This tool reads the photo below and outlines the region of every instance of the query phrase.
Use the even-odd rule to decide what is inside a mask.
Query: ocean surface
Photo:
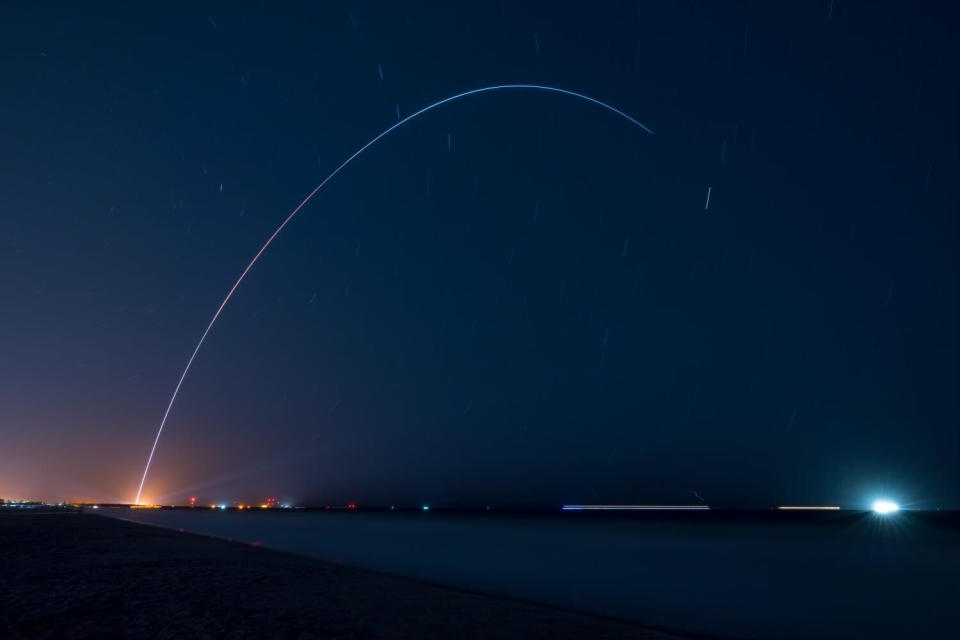
[[[540,601],[563,607],[626,618],[674,630],[725,636],[763,638],[848,638],[957,637],[954,616],[960,605],[960,519],[942,514],[899,513],[888,517],[865,513],[787,514],[782,513],[724,514],[719,512],[661,513],[630,515],[568,513],[544,515],[274,510],[228,511],[176,509],[100,509],[92,513],[262,545],[330,561],[473,590]]]

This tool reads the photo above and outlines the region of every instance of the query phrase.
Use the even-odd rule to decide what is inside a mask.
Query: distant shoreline
[[[351,509],[347,510],[271,509],[238,510],[199,508],[97,509],[97,514],[281,550],[333,564],[341,564],[473,593],[547,604],[562,611],[585,612],[684,635],[803,639],[813,637],[938,637],[955,606],[953,595],[960,584],[960,520],[955,513],[906,510],[889,516],[865,511],[796,511],[754,510],[591,512],[399,510]],[[888,603],[878,616],[876,603]]]

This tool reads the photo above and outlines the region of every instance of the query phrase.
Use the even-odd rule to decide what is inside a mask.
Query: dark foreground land
[[[663,639],[678,637],[614,620],[569,612],[533,604],[459,591],[206,537],[165,530],[82,513],[64,512],[46,513],[0,512],[0,638],[77,638],[98,637],[161,638],[205,637],[256,638],[610,638]]]

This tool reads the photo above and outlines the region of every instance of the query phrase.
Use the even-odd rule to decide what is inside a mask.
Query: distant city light
[[[423,511],[428,511],[430,510],[430,506],[428,505],[423,505],[422,508]]]
[[[220,510],[224,510],[228,507],[224,504],[220,504],[219,507]]]
[[[880,514],[887,514],[899,511],[899,505],[889,500],[878,500],[873,503],[872,508],[875,513]]]

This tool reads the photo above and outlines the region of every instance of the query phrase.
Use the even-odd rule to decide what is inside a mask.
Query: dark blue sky
[[[531,93],[487,94],[446,106],[394,133],[339,175],[281,235],[239,290],[201,351],[164,433],[145,492],[147,500],[259,500],[270,494],[302,502],[421,503],[691,502],[695,490],[712,504],[863,503],[882,493],[921,506],[959,506],[957,267],[958,88],[953,14],[905,6],[828,0],[817,3],[553,3],[338,5],[247,3],[81,8],[72,4],[0,6],[0,495],[131,500],[169,393],[206,322],[244,265],[289,211],[344,158],[394,120],[442,97],[488,84],[531,81],[580,91],[616,105],[654,129],[650,137],[607,112],[568,97]]]

